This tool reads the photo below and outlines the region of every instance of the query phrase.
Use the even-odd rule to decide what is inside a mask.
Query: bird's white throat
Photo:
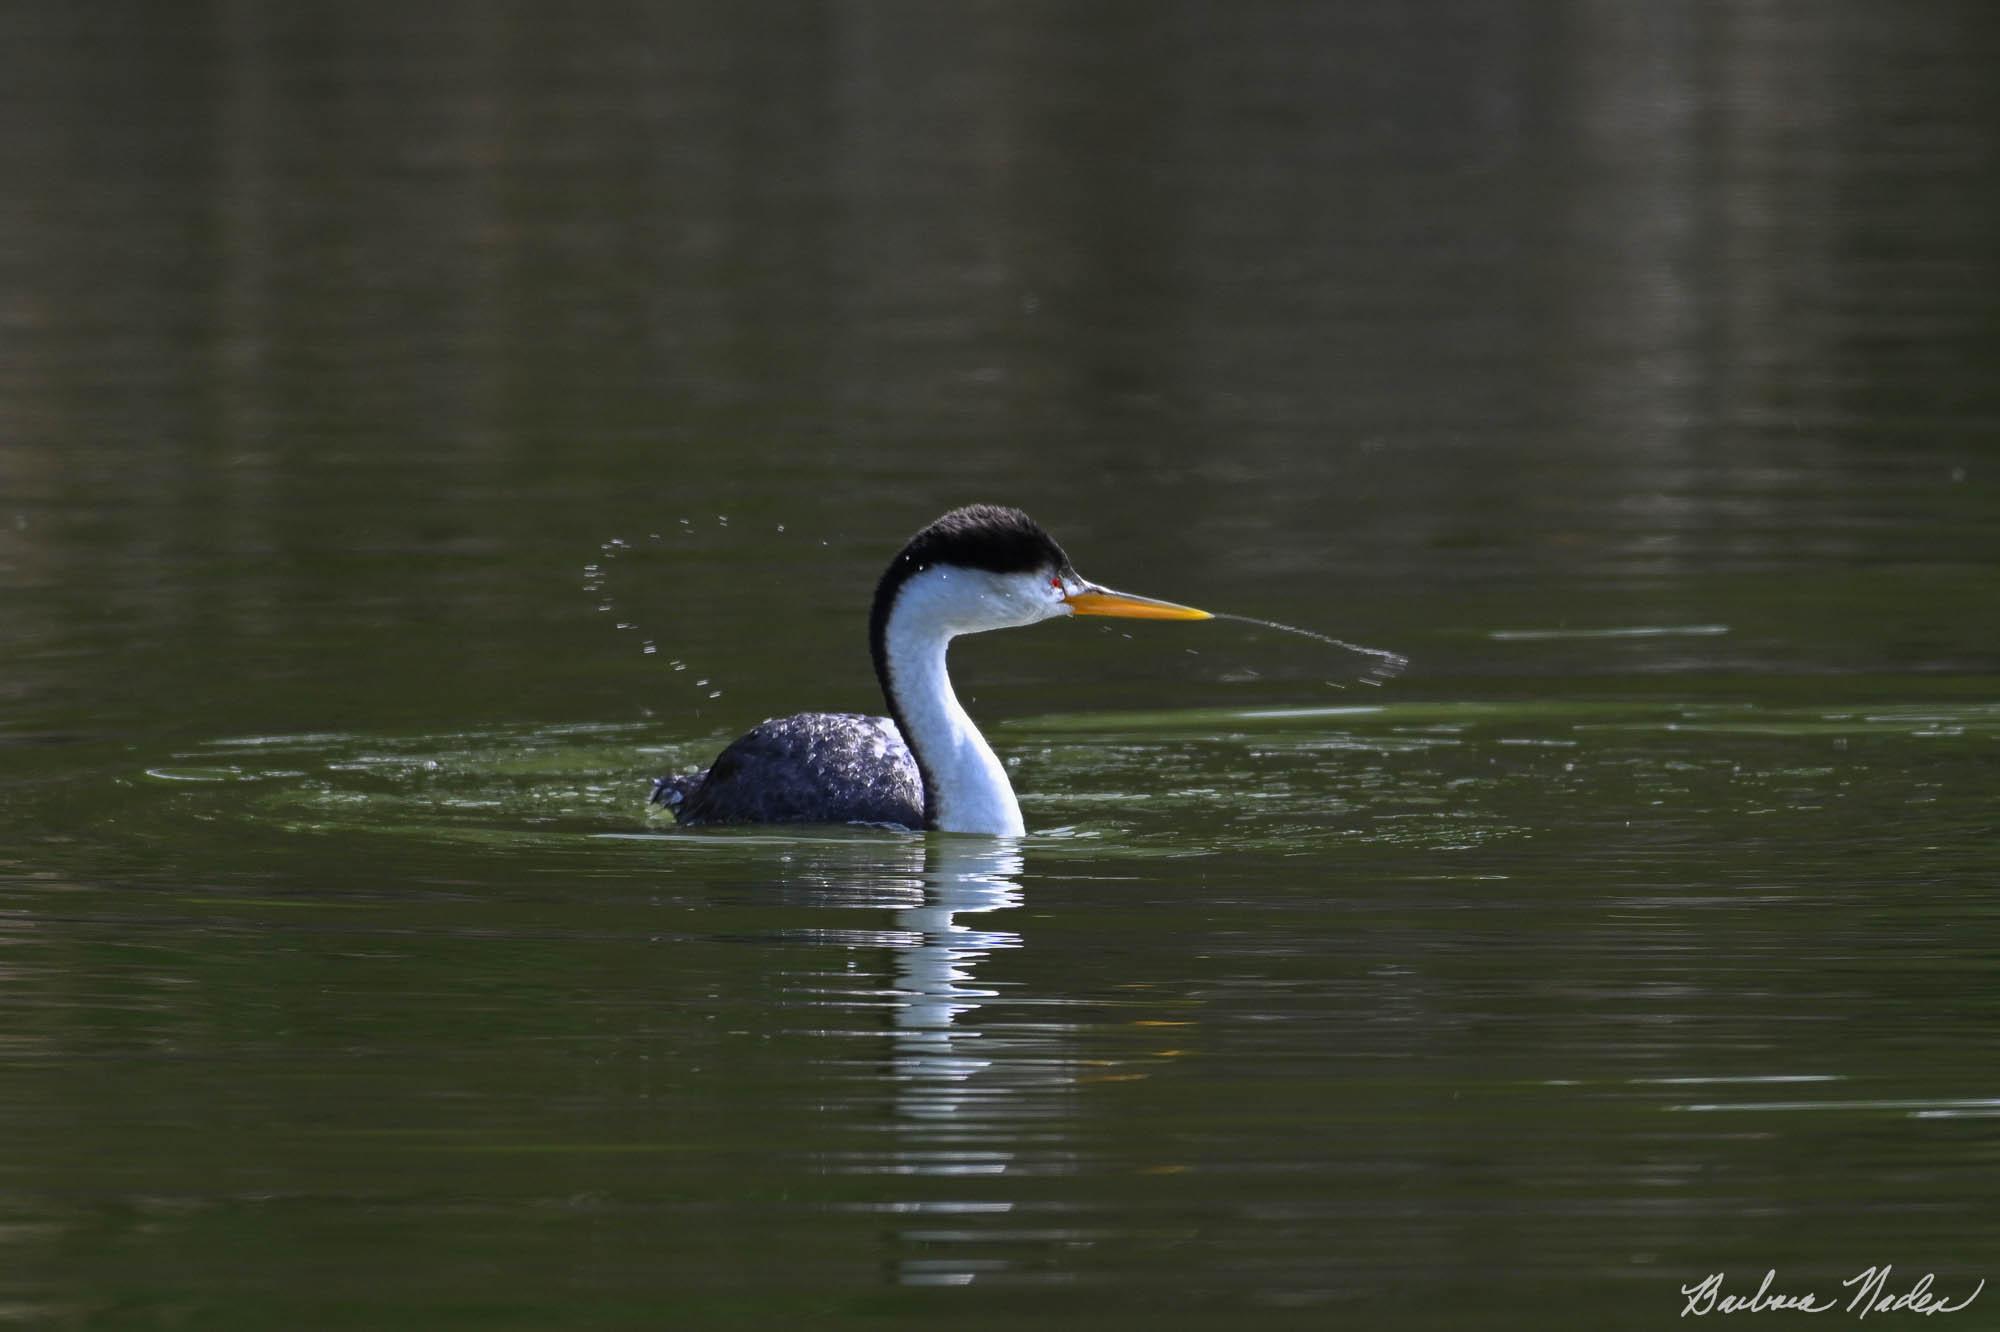
[[[1021,836],[1026,828],[1006,770],[955,696],[946,667],[950,640],[961,634],[1028,624],[1065,612],[1038,576],[994,574],[954,567],[934,567],[910,578],[899,592],[883,633],[886,664],[905,740],[919,756],[937,830],[1005,836]]]

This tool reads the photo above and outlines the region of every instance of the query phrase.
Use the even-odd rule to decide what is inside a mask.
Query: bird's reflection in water
[[[926,838],[926,862],[922,868],[923,902],[896,912],[897,923],[914,942],[896,958],[897,993],[894,1074],[899,1087],[897,1108],[904,1116],[927,1119],[950,1118],[963,1112],[975,1090],[966,1084],[994,1062],[980,1052],[983,1036],[974,1025],[960,1021],[998,993],[975,982],[973,968],[993,950],[1019,948],[1023,941],[1017,932],[989,928],[988,914],[1020,906],[1023,859],[1013,841],[946,837]]]
[[[1032,1089],[1050,1090],[1050,1060],[1036,1058],[1016,1040],[995,1036],[979,1027],[976,1011],[1000,994],[991,984],[981,984],[974,970],[994,952],[1023,946],[1021,934],[995,927],[994,914],[1021,906],[1023,858],[1015,842],[948,837],[926,838],[922,903],[896,911],[897,922],[912,942],[895,957],[897,989],[891,1062],[896,1116],[896,1174],[994,1182],[1023,1166],[1018,1120],[1048,1113]],[[894,1232],[894,1248],[885,1271],[900,1286],[964,1285],[1000,1276],[1012,1266],[1011,1258],[987,1250],[988,1228],[1012,1212],[1014,1203],[962,1186],[941,1197],[929,1192],[890,1205],[909,1220]]]
[[[1016,1007],[1059,1002],[1054,996],[1030,996],[979,972],[996,970],[994,954],[1025,947],[1022,934],[1002,927],[1005,912],[1023,905],[1023,854],[1016,841],[933,835],[907,843],[907,858],[885,879],[879,858],[874,865],[872,898],[892,912],[893,929],[870,932],[873,947],[894,950],[870,1007],[889,1006],[887,1060],[868,1061],[891,1112],[866,1130],[873,1142],[821,1158],[825,1170],[903,1180],[876,1200],[842,1205],[899,1219],[884,1235],[886,1277],[901,1285],[963,1284],[1011,1272],[1019,1256],[998,1231],[1018,1224],[1013,1179],[1073,1172],[1079,1165],[1069,1129],[1080,1066],[1070,1046],[1074,1030],[1066,1024],[1023,1020]]]

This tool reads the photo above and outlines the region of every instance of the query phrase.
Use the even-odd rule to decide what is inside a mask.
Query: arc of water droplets
[[[613,537],[600,544],[600,560],[584,565],[582,590],[596,599],[595,608],[600,613],[614,613],[617,605],[605,588],[611,565],[623,554],[633,549],[633,545],[622,538]],[[641,638],[641,653],[651,656],[659,654],[658,643],[650,638]],[[620,631],[638,630],[641,626],[635,621],[619,620],[614,625]],[[688,664],[680,659],[668,659],[673,672],[687,672]],[[694,525],[689,518],[679,518],[678,523],[683,535],[691,534]],[[660,544],[665,540],[663,532],[650,532],[648,536],[649,543]],[[694,682],[696,688],[706,690],[711,681],[702,677]],[[720,688],[707,691],[707,699],[719,699],[723,692]],[[726,528],[730,522],[726,515],[717,515],[717,524]],[[781,523],[776,530],[782,533],[785,528]]]

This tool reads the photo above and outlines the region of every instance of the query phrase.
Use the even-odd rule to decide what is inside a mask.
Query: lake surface
[[[12,6],[0,14],[0,1011],[0,1321],[45,1327],[661,1327],[861,1321],[919,1326],[1666,1326],[1703,1276],[1830,1297],[1871,1264],[1957,1300],[2000,1273],[2000,907],[1994,831],[2000,800],[2000,34],[1980,6],[1758,5],[925,6]],[[1405,653],[1409,671],[1373,685],[1356,655],[1249,625],[1056,624],[959,643],[958,688],[1011,768],[1031,831],[1020,843],[837,829],[681,833],[644,805],[649,777],[698,764],[758,719],[803,708],[879,710],[864,634],[872,581],[909,531],[979,498],[1028,507],[1101,582]],[[2000,1291],[1930,1326],[1995,1326]]]

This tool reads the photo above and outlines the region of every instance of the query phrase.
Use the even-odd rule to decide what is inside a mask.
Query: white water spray
[[[1408,659],[1400,654],[1356,644],[1308,629],[1253,617],[1217,612],[1213,618],[1240,622],[1306,637],[1367,658],[1369,663],[1356,678],[1358,683],[1375,687],[1401,674],[1409,665]],[[1334,681],[1327,681],[1339,689],[1346,686]]]

